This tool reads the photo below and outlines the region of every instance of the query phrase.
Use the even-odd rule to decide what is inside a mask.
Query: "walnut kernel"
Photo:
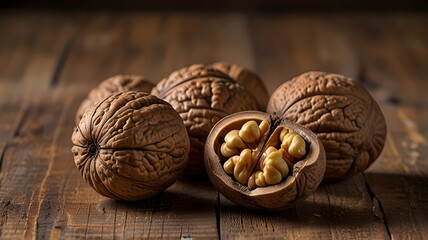
[[[286,128],[278,127],[273,131],[280,131],[279,135],[269,131],[263,126],[270,125],[268,121],[264,120],[259,124],[254,120],[250,120],[242,125],[239,130],[234,129],[227,133],[220,148],[220,153],[224,158],[228,158],[223,165],[224,170],[229,174],[234,176],[237,181],[244,185],[248,186],[250,190],[260,187],[277,184],[286,179],[289,172],[288,165],[291,167],[305,156],[306,152],[306,143],[301,136]],[[272,138],[268,138],[268,134],[272,134]],[[264,153],[260,155],[260,150]]]

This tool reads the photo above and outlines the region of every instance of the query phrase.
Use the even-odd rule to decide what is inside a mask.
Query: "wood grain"
[[[424,160],[426,141],[426,124],[420,121],[428,113],[421,107],[427,102],[427,98],[422,89],[426,88],[426,81],[422,81],[416,66],[411,60],[415,53],[411,49],[416,46],[407,42],[411,34],[401,34],[412,29],[413,24],[406,21],[402,22],[398,19],[407,19],[407,15],[392,15],[382,19],[373,17],[357,22],[353,22],[351,28],[354,29],[355,45],[363,60],[366,64],[366,80],[371,87],[374,97],[380,101],[389,126],[387,142],[384,151],[384,155],[371,167],[366,175],[368,186],[373,196],[379,203],[385,217],[385,222],[392,237],[403,239],[422,239],[427,237],[427,232],[417,230],[420,226],[426,224],[426,208],[423,199],[427,199],[425,180],[428,170]],[[381,36],[373,38],[371,33],[376,33]],[[420,21],[426,23],[427,19],[419,18]],[[402,23],[401,27],[397,27],[396,22]],[[417,193],[413,195],[415,188]],[[373,20],[377,24],[372,24]]]
[[[428,187],[428,124],[427,96],[428,56],[428,18],[426,14],[413,12],[345,13],[296,13],[292,14],[253,12],[227,12],[131,11],[127,12],[93,11],[2,10],[0,19],[0,239],[73,239],[100,238],[137,239],[257,239],[261,238],[342,239],[428,239]],[[315,193],[284,212],[270,213],[248,210],[230,202],[214,190],[207,178],[201,177],[181,179],[163,193],[146,201],[130,202],[113,201],[100,196],[86,184],[74,164],[70,139],[74,124],[74,115],[81,101],[92,88],[105,78],[118,73],[131,73],[142,74],[155,83],[176,69],[195,63],[211,63],[219,60],[240,64],[257,72],[264,79],[270,93],[283,82],[305,71],[318,70],[337,72],[354,78],[362,83],[379,103],[387,121],[388,129],[387,141],[382,155],[366,172],[339,183],[323,183]]]
[[[234,238],[273,238],[281,236],[287,239],[299,238],[308,239],[314,238],[319,239],[362,239],[366,238],[381,239],[390,239],[381,216],[376,216],[373,212],[374,207],[370,196],[366,189],[364,177],[358,176],[353,178],[339,183],[329,184],[322,184],[316,192],[304,201],[298,203],[293,207],[285,211],[276,213],[266,212],[256,212],[241,208],[223,199],[220,207],[221,231],[221,237],[225,239]]]

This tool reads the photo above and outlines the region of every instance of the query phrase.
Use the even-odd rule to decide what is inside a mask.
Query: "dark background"
[[[127,10],[131,9],[140,10],[231,10],[258,10],[281,11],[299,11],[304,10],[323,11],[374,10],[397,10],[401,11],[406,10],[426,10],[428,7],[428,1],[420,0],[406,0],[399,1],[395,0],[385,0],[375,1],[371,0],[349,1],[332,0],[314,1],[276,0],[223,0],[209,1],[187,0],[167,0],[153,1],[129,0],[125,1],[103,0],[91,0],[87,1],[81,0],[67,0],[63,1],[51,0],[1,0],[0,7],[7,8],[48,8],[53,9],[57,8],[100,9],[120,9]]]

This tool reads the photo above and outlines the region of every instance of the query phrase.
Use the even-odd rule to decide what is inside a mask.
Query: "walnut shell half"
[[[180,176],[188,161],[189,141],[185,127],[178,113],[167,102],[145,93],[128,91],[114,94],[99,103],[87,111],[73,133],[72,137],[74,158],[76,165],[85,180],[100,194],[110,198],[126,200],[136,200],[148,198],[162,191],[171,185]]]
[[[75,121],[77,126],[86,110],[93,106],[98,102],[104,99],[112,94],[117,92],[128,91],[134,91],[150,93],[151,90],[154,86],[154,84],[148,81],[143,76],[137,75],[125,74],[112,76],[103,81],[95,88],[90,92],[86,99],[83,100],[77,111]]]
[[[384,146],[386,135],[386,123],[380,107],[365,89],[357,82],[347,77],[337,74],[318,72],[308,72],[294,78],[278,87],[272,95],[267,107],[267,113],[276,113],[291,121],[301,124],[313,131],[322,142],[326,151],[327,161],[327,167],[324,178],[326,180],[337,180],[347,178],[365,170],[375,161],[380,154]]]
[[[173,107],[181,116],[188,132],[191,144],[191,149],[189,155],[189,163],[187,168],[184,173],[190,175],[205,173],[204,162],[204,147],[206,139],[213,125],[222,118],[232,113],[247,110],[258,110],[258,104],[254,96],[227,75],[215,69],[206,67],[201,64],[196,64],[189,67],[178,70],[172,73],[166,78],[159,82],[153,89],[151,93],[156,96],[170,103]]]
[[[205,147],[205,165],[209,177],[215,188],[228,199],[236,203],[250,208],[270,210],[281,210],[286,208],[296,201],[305,198],[315,191],[322,180],[324,174],[326,161],[324,149],[321,143],[313,132],[298,124],[278,118],[273,117],[267,113],[255,111],[244,111],[227,116],[218,122],[212,129],[207,139]],[[249,121],[254,121],[262,127],[263,123],[267,122],[269,126],[263,128],[268,130],[262,131],[266,137],[260,137],[253,146],[237,154],[241,154],[245,151],[251,151],[250,156],[253,160],[250,167],[247,163],[246,167],[252,172],[250,173],[255,173],[258,166],[263,165],[263,152],[272,147],[278,148],[283,144],[280,142],[280,132],[285,129],[290,130],[300,136],[307,143],[304,158],[290,165],[290,171],[287,171],[286,176],[283,180],[278,183],[268,185],[263,187],[251,188],[249,180],[248,186],[244,184],[237,178],[228,174],[226,168],[226,162],[223,153],[223,147],[226,140],[227,142],[227,135],[238,129],[242,130]],[[285,161],[285,168],[288,163]],[[247,178],[251,175],[247,173]],[[235,139],[231,141],[237,142]]]

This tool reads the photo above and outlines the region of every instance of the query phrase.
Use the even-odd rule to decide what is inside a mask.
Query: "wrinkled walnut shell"
[[[125,200],[137,200],[147,198],[159,193],[171,185],[179,177],[186,166],[190,147],[186,129],[178,113],[166,102],[143,92],[128,92],[115,93],[87,111],[73,133],[72,137],[74,158],[76,165],[89,185],[102,195],[111,198]]]
[[[382,151],[386,136],[386,123],[381,110],[376,102],[364,88],[357,82],[342,75],[320,72],[308,72],[294,78],[278,87],[272,95],[267,107],[267,112],[281,115],[285,118],[303,125],[317,134],[317,137],[321,140],[326,151],[327,165],[324,180],[337,180],[347,178],[365,170],[375,161]]]
[[[296,163],[293,167],[291,175],[284,181],[275,185],[257,188],[252,190],[236,181],[233,177],[228,175],[223,168],[220,153],[220,147],[226,134],[232,130],[238,129],[246,122],[253,120],[260,122],[264,120],[270,121],[270,115],[266,113],[255,111],[246,111],[233,114],[226,117],[219,121],[212,129],[208,137],[205,147],[205,166],[209,177],[215,188],[228,199],[240,205],[255,209],[276,210],[281,210],[286,208],[296,201],[305,198],[315,191],[322,179],[325,169],[325,154],[323,146],[314,133],[302,126],[284,119],[279,125],[294,131],[302,137],[309,145],[309,150],[305,158]]]
[[[257,74],[239,65],[235,64],[230,64],[223,62],[218,62],[209,66],[214,68],[230,76],[234,80],[243,86],[243,87],[254,95],[259,104],[259,109],[263,110],[266,109],[266,106],[269,99],[269,95],[266,87],[264,83]]]
[[[77,111],[75,121],[77,126],[86,110],[93,106],[98,102],[104,99],[112,94],[117,92],[128,91],[134,91],[150,93],[151,89],[154,87],[153,83],[147,81],[144,77],[139,75],[124,74],[122,75],[116,75],[109,78],[103,81],[95,88],[90,92],[87,98],[83,100]]]
[[[247,110],[258,110],[258,104],[253,95],[232,79],[227,75],[215,69],[206,67],[201,64],[196,64],[189,67],[178,70],[172,73],[156,85],[150,93],[170,103],[173,107],[181,116],[187,129],[190,138],[191,148],[189,155],[189,163],[187,168],[184,173],[188,175],[200,174],[205,173],[204,162],[204,147],[206,139],[213,125],[222,118],[232,113]]]

